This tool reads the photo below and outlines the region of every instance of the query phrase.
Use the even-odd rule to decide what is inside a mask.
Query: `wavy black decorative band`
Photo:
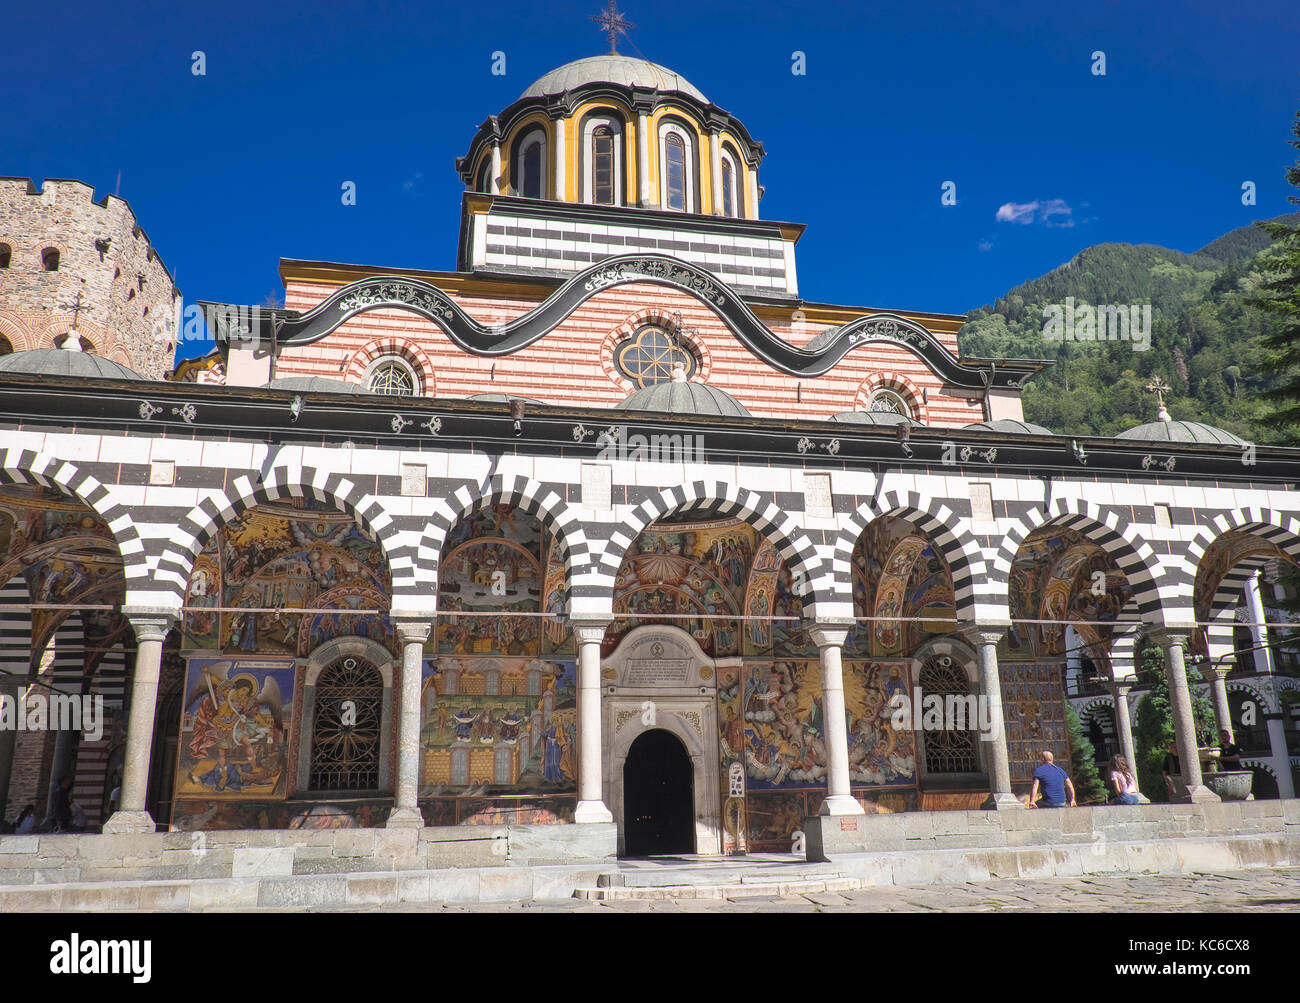
[[[794,347],[768,328],[729,286],[701,268],[668,256],[628,255],[605,259],[573,277],[533,310],[503,325],[484,325],[469,316],[446,292],[421,279],[376,275],[344,286],[305,314],[281,320],[275,338],[282,345],[304,345],[324,338],[355,315],[372,309],[406,308],[439,325],[460,348],[478,356],[503,356],[519,351],[543,338],[590,298],[605,289],[636,282],[648,282],[682,289],[710,305],[744,346],[778,370],[800,378],[818,377],[829,371],[854,348],[869,343],[892,343],[908,349],[950,386],[981,391],[989,387],[1019,388],[1038,366],[962,365],[928,330],[914,322],[889,313],[864,316],[819,336],[820,347],[812,351]]]

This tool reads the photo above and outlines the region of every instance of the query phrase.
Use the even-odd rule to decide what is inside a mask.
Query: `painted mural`
[[[931,636],[947,634],[954,629],[955,602],[950,572],[943,558],[926,537],[907,520],[889,517],[870,522],[855,546],[852,558],[854,615],[877,619],[858,622],[846,640],[845,653],[869,657],[906,656]]]
[[[289,745],[293,730],[294,667],[292,659],[193,657],[188,660],[181,716],[180,739],[174,791],[176,800],[197,797],[216,802],[227,800],[273,800],[285,798]]]
[[[576,791],[577,760],[576,663],[515,657],[461,658],[442,656],[425,662],[422,686],[422,797],[564,793]]]
[[[1001,689],[1011,778],[1017,794],[1027,794],[1042,750],[1052,750],[1056,763],[1071,770],[1068,731],[1065,715],[1066,698],[1063,682],[1063,663],[1058,660],[1050,662],[1010,662],[1000,665]]]

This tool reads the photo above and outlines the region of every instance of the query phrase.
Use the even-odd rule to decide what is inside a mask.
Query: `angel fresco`
[[[277,675],[283,675],[286,686],[292,687],[291,670],[286,667],[279,670],[236,671],[245,664],[228,660],[196,660],[192,664],[184,708],[183,726],[189,724],[188,743],[182,734],[183,752],[178,765],[181,775],[179,794],[264,796],[276,792],[282,778],[287,749],[283,691]]]

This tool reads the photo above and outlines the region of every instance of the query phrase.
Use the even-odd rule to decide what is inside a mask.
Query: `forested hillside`
[[[1142,388],[1158,373],[1172,386],[1166,402],[1175,419],[1199,420],[1225,428],[1257,443],[1276,441],[1281,431],[1261,420],[1262,409],[1253,397],[1271,381],[1260,371],[1257,338],[1279,328],[1279,319],[1250,304],[1250,295],[1261,279],[1257,256],[1270,244],[1267,235],[1253,225],[1232,231],[1191,255],[1153,245],[1103,244],[1085,249],[1069,262],[1046,275],[1018,286],[992,305],[971,312],[958,337],[963,356],[1054,359],[1057,364],[1031,380],[1024,393],[1025,419],[1060,433],[1110,435],[1155,417],[1155,400]],[[1130,332],[1130,340],[1080,341],[1049,337],[1045,330],[1050,305],[1064,310],[1069,297],[1075,306],[1152,305],[1148,350],[1142,351],[1137,329]]]

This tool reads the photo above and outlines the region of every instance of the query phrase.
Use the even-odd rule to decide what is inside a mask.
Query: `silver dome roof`
[[[650,87],[660,91],[684,93],[707,105],[708,100],[695,86],[670,69],[643,59],[616,54],[606,54],[576,60],[552,70],[534,82],[520,97],[525,98],[557,94],[588,84],[606,82],[630,86]]]
[[[115,362],[84,351],[49,348],[13,352],[0,358],[0,372],[40,375],[83,377],[138,381],[145,378],[132,370]]]

